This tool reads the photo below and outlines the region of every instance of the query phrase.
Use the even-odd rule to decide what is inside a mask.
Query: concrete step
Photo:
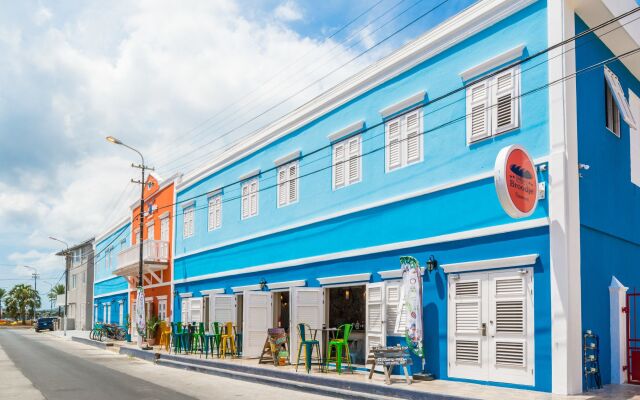
[[[107,349],[113,346],[113,342],[102,342],[81,337],[75,336],[74,336],[70,339],[73,341],[81,343],[102,349]]]
[[[320,385],[262,375],[251,373],[236,371],[229,369],[210,366],[200,365],[188,362],[182,362],[162,357],[155,362],[158,365],[192,371],[245,381],[254,383],[258,383],[320,395],[344,399],[361,400],[380,400],[387,399],[390,397],[364,393],[359,393],[354,391],[337,388],[325,385]]]

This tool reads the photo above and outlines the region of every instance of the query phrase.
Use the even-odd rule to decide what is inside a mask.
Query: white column
[[[582,392],[581,315],[580,243],[579,184],[578,177],[577,138],[576,79],[567,79],[549,86],[549,123],[550,147],[549,170],[550,269],[552,358],[552,392],[559,394],[573,394]],[[547,2],[548,22],[548,38],[550,46],[573,36],[575,31],[574,22],[575,14],[568,0],[555,0]],[[575,72],[575,52],[567,49],[573,49],[574,42],[565,45],[548,53],[548,80],[552,82],[565,77]]]
[[[623,370],[627,363],[627,356],[626,351],[627,341],[626,318],[623,308],[626,307],[626,293],[629,288],[624,286],[613,275],[609,289],[610,293],[610,323],[611,357],[611,384],[622,384],[627,382],[627,375]]]

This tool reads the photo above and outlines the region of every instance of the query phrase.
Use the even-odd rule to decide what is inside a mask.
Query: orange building
[[[181,175],[177,174],[167,179],[163,180],[151,173],[145,181],[144,190],[143,260],[143,284],[145,296],[145,314],[148,321],[153,315],[162,320],[170,321],[172,314],[172,259],[174,211],[174,188]],[[119,266],[113,273],[128,278],[130,290],[130,315],[134,317],[135,313],[139,270],[139,242],[140,224],[139,217],[140,207],[138,199],[131,207],[131,246],[119,254]],[[135,327],[135,318],[131,318],[131,332],[134,338],[137,334]]]

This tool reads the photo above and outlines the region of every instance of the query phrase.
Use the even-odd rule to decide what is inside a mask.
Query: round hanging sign
[[[494,178],[497,194],[500,202],[503,208],[508,215],[514,218],[521,218],[529,216],[535,211],[538,201],[537,190],[538,184],[535,166],[531,158],[525,149],[518,145],[511,145],[500,150],[496,159],[494,171]]]

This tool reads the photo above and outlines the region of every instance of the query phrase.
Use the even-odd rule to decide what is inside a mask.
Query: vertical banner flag
[[[140,337],[144,337],[146,333],[145,308],[145,303],[144,290],[142,287],[138,287],[136,302],[136,325],[137,331]]]
[[[423,333],[422,310],[422,276],[420,267],[418,262],[414,257],[408,256],[402,256],[400,259],[402,274],[402,283],[401,306],[400,315],[406,315],[405,338],[407,345],[412,352],[423,359]]]

